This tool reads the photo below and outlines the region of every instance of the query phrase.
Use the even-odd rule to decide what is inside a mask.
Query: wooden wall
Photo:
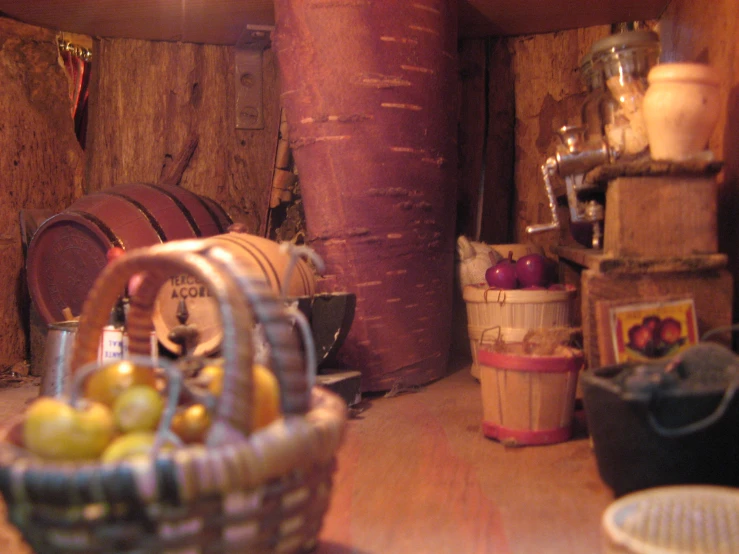
[[[20,209],[42,208],[60,211],[86,190],[93,191],[124,182],[159,180],[195,138],[198,145],[182,176],[182,186],[218,200],[251,231],[261,233],[265,229],[279,118],[278,84],[272,53],[265,52],[265,131],[237,131],[234,126],[233,49],[229,47],[126,40],[100,40],[95,43],[88,138],[88,160],[76,141],[67,99],[67,79],[56,57],[56,37],[54,32],[0,18],[0,65],[4,87],[0,88],[0,168],[4,177],[0,192],[3,227],[0,236],[0,266],[7,277],[0,286],[0,371],[22,360],[26,354],[27,300],[22,270],[23,256],[18,217]],[[466,40],[461,46],[462,118],[459,137],[461,170],[458,231],[494,243],[525,240],[524,226],[549,220],[548,205],[538,168],[553,149],[555,128],[577,119],[584,92],[577,65],[586,48],[609,31],[605,26],[531,36]],[[734,222],[739,205],[739,1],[726,0],[697,4],[687,0],[673,0],[659,23],[665,61],[704,61],[720,67],[725,77],[721,96],[726,107],[709,147],[727,163],[720,177],[720,250],[728,254],[735,282],[739,281],[739,230]],[[571,240],[565,231],[534,236],[535,243],[548,244]]]
[[[125,183],[156,182],[169,174],[195,140],[197,145],[184,170],[180,184],[187,189],[217,200],[236,221],[245,224],[248,232],[261,234],[265,232],[280,117],[277,73],[272,50],[264,53],[264,130],[236,130],[235,110],[234,47],[224,46],[158,42],[124,39],[95,40],[90,97],[87,178],[88,190],[94,191]]]
[[[22,330],[28,326],[28,299],[23,267],[23,253],[19,215],[21,209],[40,209],[61,210],[82,193],[84,157],[75,135],[69,96],[69,85],[64,69],[59,63],[56,35],[50,31],[0,18],[0,148],[0,268],[3,277],[0,281],[0,372],[24,360],[27,355],[27,334]]]

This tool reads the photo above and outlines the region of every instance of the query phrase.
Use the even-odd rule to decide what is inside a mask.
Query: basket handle
[[[240,292],[244,295],[254,314],[255,319],[261,324],[265,336],[270,346],[270,358],[272,369],[280,382],[281,401],[284,412],[288,414],[306,414],[311,406],[311,390],[316,370],[315,351],[310,326],[302,313],[298,315],[286,308],[284,302],[277,297],[263,277],[241,259],[228,250],[218,245],[213,245],[204,249],[204,255],[225,273],[231,274]],[[295,323],[302,337],[302,348],[295,330]],[[224,379],[224,391],[227,384]]]
[[[128,317],[129,347],[132,355],[149,353],[149,336],[153,327],[151,315],[158,290],[171,275],[184,271],[194,274],[209,286],[218,303],[224,332],[224,392],[219,403],[214,426],[227,427],[226,435],[233,436],[232,429],[246,436],[251,430],[252,372],[242,370],[251,367],[253,356],[251,338],[253,319],[245,298],[230,275],[221,271],[210,261],[192,248],[162,249],[157,246],[131,252],[105,267],[97,279],[84,304],[72,359],[73,370],[95,360],[101,332],[111,308],[130,277],[143,272],[145,276],[135,295],[131,297]]]
[[[731,404],[739,386],[739,376],[736,372],[739,368],[734,367],[735,374],[734,378],[729,385],[723,395],[721,400],[715,410],[707,416],[699,420],[680,427],[669,428],[662,425],[651,410],[648,411],[648,420],[650,425],[654,431],[663,437],[668,438],[677,438],[686,436],[704,430],[719,421],[725,414]],[[652,401],[657,401],[654,397]]]
[[[485,333],[489,331],[498,330],[498,336],[496,340],[500,340],[502,333],[502,328],[499,324],[495,326],[491,327],[483,329],[483,330],[480,335],[479,341],[478,341],[480,346],[484,345],[483,344],[484,337]]]
[[[483,299],[485,303],[491,302],[488,298],[488,294],[491,290],[497,292],[497,297],[496,302],[501,305],[505,303],[506,297],[506,291],[503,289],[499,289],[487,288],[483,294]]]

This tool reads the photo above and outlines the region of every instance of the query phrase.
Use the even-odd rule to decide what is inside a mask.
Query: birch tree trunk
[[[325,291],[348,291],[357,294],[356,314],[350,335],[339,353],[341,365],[363,371],[363,390],[386,390],[395,385],[417,385],[444,375],[450,346],[457,174],[456,128],[457,122],[457,0],[382,1],[352,0],[277,0],[274,42],[291,145],[300,177],[305,210],[308,243],[322,256],[328,268],[320,285]]]

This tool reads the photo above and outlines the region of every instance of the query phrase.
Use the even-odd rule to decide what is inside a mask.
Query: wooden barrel
[[[79,314],[83,303],[94,281],[106,263],[106,253],[113,245],[128,250],[172,240],[213,236],[226,230],[230,221],[227,214],[215,203],[185,189],[171,185],[125,184],[84,196],[76,201],[62,212],[51,217],[40,226],[29,244],[26,268],[30,295],[42,318],[48,323],[64,320],[64,309],[69,308],[74,315]]]
[[[180,345],[169,335],[180,323],[178,316],[183,300],[187,316],[186,324],[194,326],[198,333],[197,345],[191,355],[208,355],[217,351],[220,347],[222,339],[222,331],[218,307],[214,297],[203,282],[191,274],[184,273],[171,276],[161,288],[154,306],[152,318],[158,340],[166,348],[175,353],[180,353]],[[279,243],[256,235],[238,232],[231,232],[204,239],[208,244],[216,244],[226,249],[262,275],[273,291],[277,294],[281,294],[290,259],[289,255],[281,250]],[[315,280],[314,273],[310,266],[302,260],[298,260],[291,274],[286,292],[288,297],[311,296],[315,294]]]

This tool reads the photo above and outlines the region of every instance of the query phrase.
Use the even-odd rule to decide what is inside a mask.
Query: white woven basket
[[[729,487],[694,485],[679,485],[653,488],[629,494],[613,502],[603,514],[602,523],[606,554],[736,554],[739,550],[739,490]]]

